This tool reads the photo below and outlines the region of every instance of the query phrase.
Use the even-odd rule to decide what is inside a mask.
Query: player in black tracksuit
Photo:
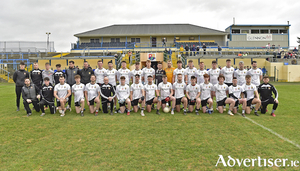
[[[275,87],[271,84],[269,82],[269,78],[268,76],[264,76],[263,81],[265,83],[260,84],[258,88],[258,93],[260,93],[261,101],[261,113],[264,114],[266,113],[268,103],[269,104],[273,104],[273,109],[271,113],[271,115],[275,117],[275,115],[274,113],[278,106],[278,92]],[[272,97],[272,94],[276,95],[275,96],[275,98]]]
[[[39,104],[38,106],[39,101],[38,98],[40,98],[39,95],[39,89],[36,85],[32,84],[31,83],[29,78],[26,78],[24,82],[25,82],[25,84],[22,88],[22,95],[24,107],[27,113],[27,116],[30,116],[32,112],[29,106],[29,104],[33,104],[35,110],[38,112],[40,111]]]
[[[162,64],[160,61],[157,66],[158,68],[155,72],[155,78],[156,82],[155,80],[157,87],[159,83],[163,82],[162,77],[163,75],[167,75],[166,74],[165,70],[162,69]]]
[[[25,72],[25,64],[24,62],[20,62],[20,69],[14,73],[13,78],[14,83],[15,81],[16,88],[15,86],[16,97],[17,97],[16,99],[17,111],[21,110],[20,109],[20,99],[22,91],[22,87],[26,84],[24,82],[25,78],[29,78],[29,74],[26,70]]]
[[[54,86],[60,83],[59,80],[60,77],[62,76],[66,78],[66,74],[62,71],[61,70],[61,64],[57,64],[56,67],[57,71],[55,72],[54,73],[54,79],[55,85]]]
[[[113,100],[116,95],[115,93],[114,86],[108,83],[109,81],[110,80],[106,77],[104,77],[104,85],[103,83],[100,87],[100,91],[102,104],[103,113],[108,113],[107,107],[108,105],[108,103],[110,103],[111,115],[113,115],[113,106],[114,102]]]
[[[40,91],[41,99],[40,103],[39,101],[40,108],[42,112],[41,116],[45,116],[44,105],[48,105],[50,110],[50,113],[53,114],[54,114],[56,110],[55,111],[54,100],[54,86],[50,83],[50,79],[47,77],[45,78],[44,79],[44,83]]]
[[[34,63],[34,68],[31,72],[30,70],[30,74],[31,82],[36,85],[39,89],[41,89],[43,81],[42,74],[42,69],[41,71],[38,67],[38,64],[36,63]]]

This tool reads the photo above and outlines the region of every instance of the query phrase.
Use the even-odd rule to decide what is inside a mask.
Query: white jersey
[[[199,84],[199,85],[203,83],[204,83],[204,79],[203,75],[206,74],[207,74],[208,71],[204,69],[205,70],[200,70],[200,69],[196,71],[195,74],[195,75],[197,79],[197,84]]]
[[[239,99],[240,99],[241,95],[242,91],[243,93],[244,91],[243,87],[238,85],[236,86],[231,85],[229,88],[229,94],[232,94]],[[236,98],[235,100],[237,100]]]
[[[129,85],[125,84],[126,85],[118,85],[116,88],[116,94],[118,99],[120,100],[121,99],[125,99],[125,101],[128,97],[129,99],[130,93],[130,89]]]
[[[116,86],[116,81],[115,77],[117,74],[117,70],[113,68],[114,69],[109,70],[109,69],[106,70],[105,75],[107,78],[108,76],[109,82],[110,84],[114,86]]]
[[[195,76],[195,75],[197,71],[197,69],[195,67],[191,69],[188,67],[189,68],[185,69],[184,75],[187,75],[188,77],[188,84],[191,84],[191,76]]]
[[[130,92],[131,91],[133,92],[132,99],[132,100],[139,99],[143,96],[142,91],[144,89],[144,85],[142,83],[138,83],[138,84],[133,83],[130,88]]]
[[[247,75],[251,75],[251,83],[255,85],[255,86],[259,86],[260,84],[260,76],[262,75],[262,71],[258,68],[254,70],[252,67],[247,73]]]
[[[87,85],[86,83],[85,91],[87,91],[88,99],[88,101],[90,101],[95,98],[100,94],[97,93],[100,93],[100,87],[99,85],[95,83],[95,84],[88,83]]]
[[[235,69],[233,67],[227,68],[226,66],[222,68],[221,73],[222,74],[223,74],[225,78],[224,82],[227,83],[232,83],[233,76]]]
[[[218,68],[214,69],[209,69],[208,73],[207,73],[210,77],[210,83],[214,85],[216,85],[218,82],[218,78],[220,74],[220,69]]]
[[[84,95],[85,85],[81,83],[79,84],[74,84],[72,87],[72,93],[74,93],[74,102],[80,102],[81,99],[84,99]]]
[[[120,83],[121,83],[120,77],[123,76],[125,77],[125,83],[129,85],[129,81],[130,79],[129,78],[130,70],[126,68],[127,69],[121,69],[123,68],[119,69],[117,73],[117,77]]]
[[[130,73],[130,80],[132,77],[134,83],[135,81],[135,76],[137,73],[140,77],[140,78],[139,82],[142,83],[142,81],[143,71],[139,69],[139,70],[134,69],[134,71],[133,69]]]
[[[158,89],[160,92],[161,99],[165,99],[167,97],[171,94],[172,86],[172,84],[168,82],[166,83],[168,84],[164,84],[163,82],[159,83],[158,88]]]
[[[175,96],[174,96],[176,99],[184,97],[185,95],[184,91],[186,90],[186,84],[183,82],[180,83],[176,82],[173,84],[173,89],[175,92]]]
[[[176,68],[173,72],[173,76],[175,80],[175,82],[174,83],[178,81],[177,79],[177,75],[180,74],[182,74],[182,80],[184,80],[184,76],[185,70],[184,68],[180,69]]]
[[[247,70],[245,69],[242,70],[238,69],[234,72],[234,75],[237,79],[237,84],[241,86],[246,83],[245,77],[247,74]]]
[[[94,74],[96,77],[96,83],[98,83],[103,84],[104,82],[104,77],[106,73],[106,69],[103,68],[101,69],[98,68],[94,70]]]
[[[187,92],[190,97],[190,99],[196,99],[197,94],[200,92],[200,85],[196,84],[194,86],[191,84],[189,84],[186,88],[186,94]]]
[[[255,85],[251,83],[250,85],[245,84],[242,86],[247,95],[247,100],[253,99],[255,94],[254,92],[258,90],[257,89]]]
[[[154,98],[155,98],[155,94],[157,89],[157,85],[153,83],[151,85],[147,84],[144,86],[145,93],[146,95],[146,101],[148,101]]]
[[[213,89],[213,85],[210,83],[207,84],[203,83],[201,85],[200,83],[200,88],[201,96],[200,94],[201,100],[205,100],[209,98],[211,98],[211,91],[215,90]]]
[[[147,67],[143,68],[142,72],[143,70],[144,83],[145,85],[148,84],[148,76],[151,75],[152,77],[155,76],[155,70],[152,68],[148,68]]]
[[[217,102],[222,100],[227,97],[226,92],[228,90],[228,86],[225,84],[220,85],[219,83],[215,85],[214,86],[213,88],[216,93],[216,100]]]
[[[58,84],[54,87],[54,91],[57,91],[57,95],[59,98],[63,98],[63,97],[67,96],[68,92],[68,90],[71,90],[70,85],[66,83],[62,84],[64,85]]]

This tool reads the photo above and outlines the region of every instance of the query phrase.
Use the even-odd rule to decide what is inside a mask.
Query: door
[[[152,37],[152,47],[156,47],[156,37]]]

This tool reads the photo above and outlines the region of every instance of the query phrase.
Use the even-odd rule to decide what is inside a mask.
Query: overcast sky
[[[98,0],[100,1],[90,0],[79,1],[73,0],[12,0],[2,1],[0,3],[1,8],[0,13],[0,41],[46,41],[47,37],[45,32],[51,32],[50,41],[54,41],[56,51],[70,51],[70,44],[76,42],[77,38],[72,35],[101,27],[116,24],[137,24],[188,23],[224,31],[224,29],[233,23],[233,16],[236,24],[286,24],[290,20],[290,46],[297,46],[297,36],[300,37],[300,24],[299,20],[300,14],[300,0],[288,1],[280,1],[276,0],[270,1],[256,0],[248,1],[243,1],[225,0],[227,1],[215,0],[198,1],[192,0],[152,0],[148,2],[141,0]]]

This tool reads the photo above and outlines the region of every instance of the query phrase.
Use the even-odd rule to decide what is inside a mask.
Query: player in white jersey
[[[126,66],[127,65],[126,61],[122,61],[121,66],[122,68],[119,69],[117,73],[117,76],[120,83],[121,81],[120,79],[123,75],[125,78],[125,84],[129,85],[130,80],[129,76],[130,72],[129,68],[128,70]]]
[[[141,104],[142,106],[141,111],[141,115],[144,116],[145,102],[145,95],[144,86],[141,82],[140,75],[138,74],[135,75],[135,80],[133,84],[131,85],[130,90],[130,98],[131,104],[133,107],[134,112],[137,112],[138,110],[138,104]]]
[[[186,96],[185,98],[186,90],[186,85],[183,81],[183,76],[180,72],[178,75],[177,73],[177,77],[178,81],[173,84],[173,90],[175,94],[176,102],[177,103],[173,103],[172,106],[171,114],[174,114],[175,104],[176,106],[176,111],[179,112],[180,112],[180,106],[182,102],[184,106],[184,115],[186,115],[187,111],[187,106],[188,102]]]
[[[139,76],[139,80],[140,78],[139,83],[142,83],[143,72],[140,68],[140,62],[136,62],[135,65],[135,69],[130,72],[130,78],[132,81],[133,84],[135,81],[135,77],[137,73]]]
[[[173,72],[172,84],[173,84],[178,81],[177,75],[180,74],[181,74],[183,78],[182,79],[186,78],[184,76],[185,70],[186,69],[182,68],[182,61],[178,60],[177,63],[177,67],[179,68],[176,68]],[[184,82],[184,80],[181,81]]]
[[[70,84],[65,83],[65,77],[63,76],[62,75],[59,79],[60,83],[55,86],[54,89],[54,96],[57,100],[57,104],[59,111],[62,114],[59,116],[65,116],[65,112],[66,110],[65,105],[68,100],[68,98],[71,94],[71,89],[69,85]],[[71,109],[70,110],[71,112]]]
[[[217,63],[216,61],[212,61],[212,68],[208,70],[207,74],[210,76],[210,83],[214,85],[216,85],[218,82],[218,78],[220,74],[220,70],[221,69],[217,68]],[[212,99],[216,96],[214,91],[211,92]]]
[[[96,63],[98,64],[98,68],[94,70],[94,74],[96,77],[96,82],[99,86],[104,83],[104,78],[106,74],[106,69],[103,68],[103,62],[104,61],[100,60]]]
[[[80,77],[81,79],[80,75],[76,75],[75,77],[76,85],[75,83],[72,87],[72,91],[74,98],[76,112],[77,114],[81,113],[81,116],[84,116],[84,112],[83,114],[85,104],[85,100],[84,95],[85,85],[80,82]]]
[[[162,78],[163,82],[159,83],[158,88],[159,92],[161,96],[161,105],[163,110],[166,106],[167,105],[168,107],[169,103],[167,102],[172,101],[172,103],[176,103],[175,98],[173,96],[173,91],[172,84],[166,81],[168,80],[168,79],[166,75],[163,75]]]
[[[237,77],[237,85],[241,86],[245,84],[246,83],[245,78],[246,74],[247,76],[247,71],[248,70],[244,69],[244,63],[245,62],[241,61],[239,63],[239,69],[237,69],[234,73],[234,77]]]
[[[228,86],[225,84],[224,83],[225,78],[221,73],[218,78],[219,83],[213,86],[215,87],[213,88],[216,94],[216,97],[217,105],[219,113],[223,113],[223,106],[226,106],[224,105],[229,104],[230,106],[228,112],[229,115],[235,115],[232,113],[235,103],[235,101],[233,99],[229,98],[227,98],[226,91],[228,91]]]
[[[109,85],[110,83],[113,87],[114,85],[114,90],[116,90],[117,74],[117,70],[113,68],[113,64],[112,61],[109,61],[108,64],[108,69],[106,70],[105,77],[107,77],[109,80]],[[114,109],[116,110],[117,97],[115,95],[114,100]]]
[[[231,66],[231,61],[232,60],[228,59],[226,61],[226,66],[222,68],[222,71],[221,69],[220,74],[223,74],[225,78],[224,84],[225,83],[229,88],[232,84],[232,81],[235,69]]]
[[[211,97],[211,93],[213,90],[213,86],[209,81],[209,75],[207,74],[205,74],[203,75],[204,79],[204,83],[200,84],[200,92],[201,92],[200,96],[201,100],[201,104],[203,113],[206,113],[207,104],[208,104],[208,108],[207,110],[210,115],[213,111],[213,101]]]
[[[260,84],[260,80],[261,81],[263,76],[261,75],[263,75],[261,69],[257,68],[257,63],[256,61],[252,61],[252,67],[249,71],[248,69],[247,75],[250,75],[251,77],[251,83],[255,85],[256,87],[257,89]]]
[[[234,114],[236,114],[238,110],[238,105],[241,104],[242,104],[242,116],[245,117],[245,111],[246,107],[247,103],[246,105],[247,100],[244,97],[243,99],[244,95],[244,91],[245,92],[242,86],[238,85],[237,82],[238,82],[236,76],[235,78],[234,76],[232,81],[233,83],[234,84],[229,87],[229,97],[235,100],[235,105],[233,111]]]
[[[199,71],[198,69],[195,73],[195,75],[197,79],[197,84],[199,84],[199,85],[203,83],[204,83],[204,79],[203,75],[206,74],[207,74],[207,70],[205,69],[204,68],[204,62],[200,61],[202,62],[199,62],[199,68],[200,66]]]
[[[100,98],[99,100],[100,94],[100,87],[97,83],[96,85],[96,77],[95,75],[91,75],[91,79],[90,77],[91,82],[87,84],[86,83],[85,92],[84,90],[86,100],[89,107],[90,111],[91,114],[95,113],[95,116],[98,116],[98,110],[100,106]],[[94,107],[94,103],[96,103],[96,107]]]
[[[157,85],[153,83],[153,78],[150,74],[147,79],[148,79],[148,85],[147,83],[144,87],[146,98],[146,104],[147,112],[151,112],[151,105],[154,103],[158,104],[157,105],[157,109],[156,114],[160,115],[159,109],[160,109],[161,104],[160,99],[159,92],[157,88]],[[158,96],[156,97],[155,98],[155,93]]]
[[[249,114],[250,114],[251,110],[250,108],[251,104],[255,104],[255,112],[254,112],[256,116],[260,116],[259,115],[257,112],[261,105],[261,101],[259,97],[258,91],[257,90],[256,85],[255,85],[251,83],[251,79],[252,79],[250,75],[246,75],[246,84],[245,84],[242,86],[245,92],[245,97],[247,98],[247,102],[246,113]]]
[[[189,107],[189,112],[193,112],[195,104],[196,104],[196,108],[195,113],[196,111],[196,115],[199,115],[199,113],[201,101],[199,97],[200,97],[200,85],[196,84],[196,78],[195,76],[191,76],[191,84],[189,84],[186,88],[186,96],[188,99],[189,106],[188,109]]]
[[[125,111],[125,106],[127,103],[127,113],[128,117],[130,115],[131,103],[130,98],[129,100],[130,92],[130,88],[128,84],[126,84],[126,80],[125,76],[121,76],[120,81],[121,79],[121,84],[117,86],[116,90],[116,94],[119,101],[120,111],[120,113],[124,113]]]
[[[146,65],[146,67],[142,69],[143,73],[143,77],[142,80],[143,80],[145,85],[148,84],[148,76],[151,75],[154,81],[155,79],[155,71],[151,66],[151,61],[149,60],[147,60]]]
[[[197,71],[198,70],[194,67],[193,62],[193,60],[189,60],[188,63],[188,67],[186,68],[184,73],[185,77],[185,81],[187,84],[191,84],[191,76],[195,76],[195,75]]]

